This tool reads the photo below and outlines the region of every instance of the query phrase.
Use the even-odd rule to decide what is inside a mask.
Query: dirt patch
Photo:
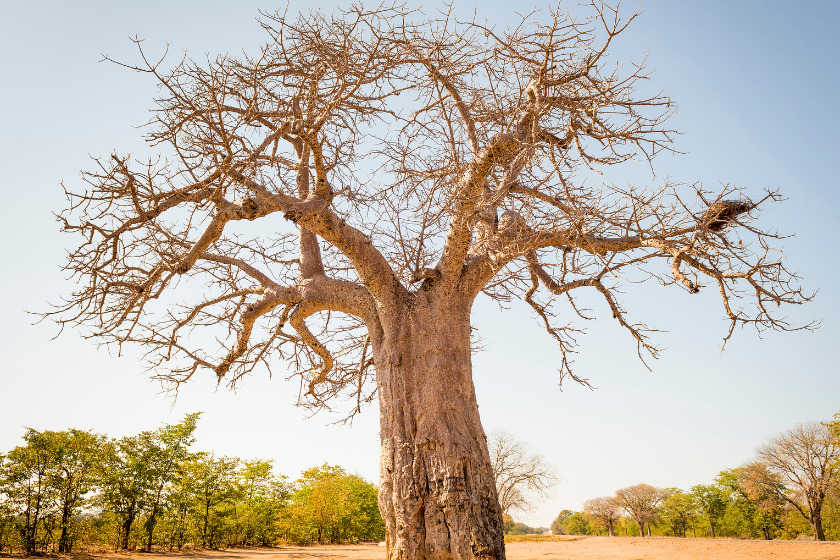
[[[840,560],[840,542],[757,541],[729,539],[632,538],[618,537],[589,537],[579,540],[555,542],[513,543],[507,544],[507,557],[511,560],[742,560]]]
[[[599,537],[580,537],[558,541],[520,542],[506,543],[507,557],[511,560],[840,560],[840,542],[755,541],[728,539],[706,539]],[[178,554],[155,553],[149,554],[95,554],[95,560],[160,560],[165,557],[179,560],[385,560],[385,547],[373,544],[247,549],[233,549],[222,551],[188,551]]]

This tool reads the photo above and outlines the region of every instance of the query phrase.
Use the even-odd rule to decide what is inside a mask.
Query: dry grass
[[[505,535],[505,543],[527,543],[550,542],[572,542],[587,538],[587,536],[575,535]]]

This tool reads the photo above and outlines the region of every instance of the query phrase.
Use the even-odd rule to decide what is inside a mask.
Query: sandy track
[[[728,539],[633,538],[583,537],[557,542],[519,542],[507,544],[507,556],[511,560],[840,560],[840,542],[749,541]],[[148,560],[166,558],[182,560],[380,560],[385,560],[385,548],[374,545],[336,545],[334,546],[288,547],[273,549],[232,549],[224,551],[187,552],[175,555],[161,553],[147,554],[113,554],[95,555],[98,560]]]

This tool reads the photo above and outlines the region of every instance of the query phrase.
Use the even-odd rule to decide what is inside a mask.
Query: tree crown
[[[565,299],[581,318],[590,318],[574,304],[577,288],[590,288],[601,294],[610,313],[636,340],[640,355],[657,353],[646,326],[628,319],[614,291],[634,271],[695,293],[707,284],[719,291],[732,331],[739,324],[778,329],[794,328],[772,308],[808,301],[770,241],[778,237],[752,224],[760,205],[780,198],[774,191],[753,200],[729,185],[716,194],[696,186],[621,187],[596,180],[604,169],[636,159],[650,162],[659,152],[672,150],[673,131],[666,124],[675,107],[664,93],[642,94],[649,74],[642,65],[612,66],[608,59],[609,46],[636,16],[622,22],[617,9],[593,3],[589,17],[575,21],[559,11],[528,16],[503,31],[447,14],[433,18],[397,7],[353,8],[327,16],[316,12],[293,19],[283,13],[263,14],[262,26],[269,39],[259,52],[241,57],[221,56],[207,61],[150,59],[138,41],[140,63],[125,65],[158,81],[160,92],[146,138],[163,156],[141,161],[115,153],[84,173],[85,191],[67,190],[69,204],[58,220],[78,240],[65,265],[80,285],[51,315],[63,324],[86,324],[106,344],[140,343],[160,377],[180,384],[204,368],[233,385],[259,365],[269,366],[277,359],[291,361],[301,378],[303,401],[318,407],[340,393],[354,397],[354,411],[373,396],[364,386],[377,347],[407,309],[419,301],[458,301],[464,310],[480,292],[501,301],[526,300],[561,347],[561,373],[586,384],[570,370],[576,327],[555,325],[555,306]]]

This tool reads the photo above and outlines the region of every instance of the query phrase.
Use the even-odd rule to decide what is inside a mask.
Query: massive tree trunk
[[[470,303],[453,298],[432,298],[421,290],[404,309],[383,322],[383,339],[374,343],[381,425],[381,470],[379,504],[387,529],[388,560],[416,560],[489,558],[503,560],[505,556],[502,515],[497,496],[485,435],[480,423],[472,375],[470,344]]]

